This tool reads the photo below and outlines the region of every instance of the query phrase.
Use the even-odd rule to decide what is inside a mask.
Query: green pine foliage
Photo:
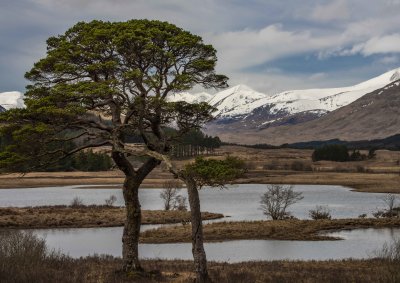
[[[316,149],[313,153],[312,158],[313,161],[318,161],[323,160],[340,162],[353,161],[362,161],[373,157],[372,153],[368,155],[363,154],[358,150],[354,149],[350,155],[349,150],[346,145],[332,144],[334,145],[326,145]]]
[[[106,171],[112,168],[112,161],[110,156],[105,153],[96,153],[91,150],[85,152],[84,151],[80,151],[72,160],[72,168],[79,171]]]
[[[312,160],[315,161],[325,160],[341,162],[349,161],[350,159],[347,146],[343,145],[325,145],[325,146],[315,149],[312,156]]]
[[[208,159],[201,157],[197,157],[194,162],[187,165],[183,171],[183,175],[192,179],[195,181],[197,187],[200,188],[204,186],[223,187],[227,184],[238,178],[242,177],[246,170],[244,161],[236,157],[229,156],[222,160],[212,159]]]

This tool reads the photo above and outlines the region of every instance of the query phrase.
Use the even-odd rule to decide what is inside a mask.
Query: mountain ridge
[[[257,128],[263,129],[265,125],[271,126],[292,123],[302,122],[318,118],[341,107],[348,105],[363,96],[378,89],[383,87],[400,78],[400,68],[397,68],[368,80],[352,86],[331,88],[321,88],[298,90],[291,90],[285,91],[275,94],[267,94],[256,91],[245,85],[238,85],[219,92],[214,95],[208,94],[203,92],[197,102],[204,101],[217,108],[217,110],[214,114],[216,118],[214,125],[229,125],[230,123],[240,121],[242,127]],[[197,94],[183,93],[176,93],[169,100],[174,101],[183,100],[190,103]]]
[[[340,139],[344,141],[352,141],[361,140],[380,139],[400,133],[400,79],[382,88],[376,90],[363,96],[357,100],[349,104],[318,118],[293,125],[281,125],[259,129],[240,127],[240,122],[232,123],[230,127],[217,127],[213,126],[207,127],[207,133],[220,136],[221,140],[235,143],[250,144],[264,143],[274,145],[278,145],[286,143],[291,143],[306,142],[316,140],[321,140]]]

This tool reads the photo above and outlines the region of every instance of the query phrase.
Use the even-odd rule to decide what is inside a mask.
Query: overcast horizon
[[[360,0],[337,0],[331,1],[311,0],[306,3],[294,0],[282,1],[266,1],[256,0],[248,1],[206,0],[201,2],[190,0],[151,1],[139,0],[134,1],[122,0],[109,1],[103,0],[94,1],[62,0],[58,1],[44,0],[16,0],[1,4],[0,15],[0,92],[13,91],[23,91],[27,82],[23,77],[33,64],[45,55],[47,38],[64,32],[79,21],[89,21],[95,19],[110,21],[124,21],[137,18],[144,18],[168,21],[193,33],[202,36],[205,42],[213,45],[217,50],[218,62],[217,71],[228,76],[230,85],[245,84],[258,91],[268,93],[285,90],[315,87],[335,87],[351,85],[361,82],[400,66],[400,34],[397,29],[400,24],[400,0],[383,0],[370,3]]]

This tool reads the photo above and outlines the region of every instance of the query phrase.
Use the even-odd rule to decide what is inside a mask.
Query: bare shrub
[[[76,196],[77,197],[74,197],[70,204],[70,206],[74,208],[78,208],[84,206],[83,201],[82,199]]]
[[[381,250],[375,252],[376,256],[384,261],[385,265],[385,272],[381,275],[385,278],[385,282],[400,282],[400,238],[398,238],[393,240],[390,244],[386,243],[383,246]]]
[[[169,180],[165,182],[164,181],[162,193],[161,191],[160,196],[160,197],[163,201],[164,205],[164,210],[168,211],[169,210],[173,209],[175,200],[181,187],[181,184],[176,180]]]
[[[287,208],[297,202],[303,199],[302,192],[293,192],[293,186],[281,185],[267,185],[267,191],[261,196],[260,207],[265,215],[266,215],[274,220],[279,220],[291,217],[290,216],[290,213],[287,212]]]
[[[326,206],[321,206],[317,205],[315,209],[309,211],[309,215],[313,220],[326,219],[330,219],[332,218],[331,213],[328,207]]]
[[[275,160],[270,161],[272,162],[263,165],[263,169],[272,170],[278,170],[279,168],[279,162]]]
[[[364,166],[358,165],[356,167],[356,172],[361,173],[365,173],[366,172],[366,168]]]
[[[300,161],[297,160],[297,161],[292,162],[291,166],[291,170],[296,171],[312,171],[312,166],[304,162]]]
[[[373,213],[373,216],[377,218],[386,217],[397,217],[399,216],[399,212],[398,212],[396,207],[395,207],[397,200],[397,199],[396,195],[390,193],[381,198],[384,203],[385,203],[386,207],[384,210],[379,210]]]
[[[73,265],[73,260],[57,252],[48,250],[44,239],[41,239],[31,233],[12,230],[13,231],[4,231],[0,232],[0,282],[73,282],[84,282],[83,270],[75,270],[71,274],[71,269]]]
[[[387,208],[387,212],[388,212],[390,216],[393,216],[393,209],[395,206],[397,199],[397,198],[394,194],[388,193],[390,194],[386,194],[382,199],[385,204],[386,204]]]
[[[115,195],[111,195],[108,199],[105,199],[105,205],[108,206],[113,206],[117,199]]]
[[[177,195],[174,200],[173,207],[174,210],[183,211],[187,211],[187,203],[186,205],[187,198],[183,196],[179,195]]]
[[[253,161],[247,161],[246,163],[245,161],[245,166],[247,170],[253,170],[257,169],[257,163]]]

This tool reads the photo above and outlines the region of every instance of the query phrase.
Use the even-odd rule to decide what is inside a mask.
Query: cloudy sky
[[[218,71],[230,77],[230,85],[245,84],[259,91],[267,92],[314,87],[330,87],[351,85],[373,77],[389,70],[400,67],[400,0],[378,0],[374,1],[358,0],[245,0],[79,0],[0,0],[0,92],[16,90],[23,92],[27,83],[23,77],[24,73],[31,68],[32,64],[45,55],[46,47],[45,42],[48,37],[63,33],[78,21],[89,21],[93,19],[120,21],[136,18],[158,19],[168,21],[203,37],[206,43],[211,43],[218,51]]]

